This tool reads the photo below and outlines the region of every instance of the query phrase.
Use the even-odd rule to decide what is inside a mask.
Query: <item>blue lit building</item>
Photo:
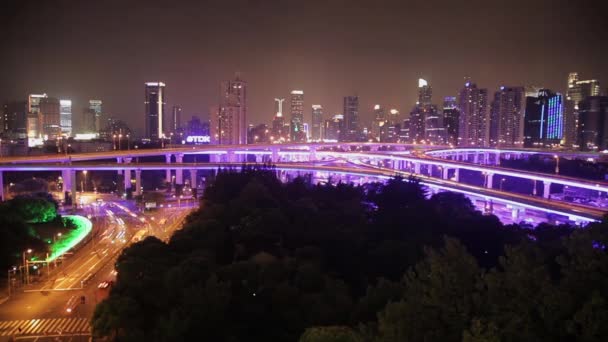
[[[537,148],[548,147],[559,145],[563,137],[564,122],[563,109],[563,96],[558,93],[554,93],[550,90],[546,89],[541,89],[536,96],[530,96],[526,97],[526,105],[524,119],[524,147],[533,147]]]

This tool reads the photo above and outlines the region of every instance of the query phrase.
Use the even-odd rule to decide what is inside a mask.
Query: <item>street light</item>
[[[84,178],[81,185],[81,191],[84,192],[85,192],[86,189],[85,189],[87,173],[87,170],[83,170],[83,174]]]
[[[25,278],[26,284],[29,284],[29,270],[28,263],[26,257],[26,253],[29,254],[30,254],[34,251],[33,250],[28,248],[27,250],[22,252],[23,268],[25,271]]]
[[[122,134],[119,134],[118,137],[118,149],[121,150],[121,144]]]
[[[501,178],[500,183],[500,191],[504,190],[503,189],[503,183],[506,179],[505,178]]]
[[[559,174],[559,163],[560,159],[558,155],[555,155],[553,156],[556,160],[555,173],[558,174]]]
[[[55,236],[54,234],[54,241],[55,243],[57,239],[61,238],[62,234],[60,231],[59,234],[58,232]]]
[[[128,145],[128,150],[130,150],[130,134],[126,134]]]

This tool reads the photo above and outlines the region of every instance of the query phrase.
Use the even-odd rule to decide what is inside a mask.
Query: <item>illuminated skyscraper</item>
[[[146,82],[145,87],[145,137],[151,139],[160,139],[164,137],[164,125],[163,127],[166,100],[165,85],[163,82]]]
[[[181,130],[181,121],[182,107],[177,105],[176,105],[172,107],[171,129],[171,132],[176,133]]]
[[[383,141],[383,135],[386,136],[386,121],[384,108],[380,104],[376,104],[373,108],[373,116],[374,118],[372,124],[372,136],[378,141]]]
[[[335,114],[331,119],[325,120],[324,129],[324,140],[333,141],[338,141],[344,129],[344,114]]]
[[[359,100],[358,96],[345,96],[343,103],[344,125],[344,129],[342,133],[342,141],[356,141],[360,140],[359,125],[359,117],[358,113],[359,105]]]
[[[275,98],[274,100],[277,105],[276,109],[276,113],[273,119],[272,124],[272,132],[271,141],[283,142],[287,140],[286,134],[288,130],[285,126],[285,122],[284,117],[282,111],[282,106],[285,99],[283,98]]]
[[[579,107],[579,103],[587,97],[600,95],[600,86],[598,80],[580,80],[577,72],[571,72],[568,77],[568,88],[566,94],[564,113],[564,139],[563,143],[567,148],[577,144]]]
[[[400,112],[396,109],[390,109],[386,125],[386,142],[397,142],[400,134],[400,123],[401,125]]]
[[[27,126],[27,138],[40,138],[42,135],[42,118],[40,112],[40,101],[48,96],[45,94],[32,94],[28,96],[28,103]]]
[[[432,90],[431,86],[429,86],[427,81],[423,79],[420,78],[418,81],[418,100],[417,105],[422,106],[420,107],[430,106],[432,102]]]
[[[62,99],[60,102],[60,115],[61,135],[63,136],[70,137],[72,134],[72,100]]]
[[[555,146],[559,144],[563,136],[563,96],[558,93],[554,93],[547,89],[541,89],[536,97],[526,97],[526,103],[524,119],[524,147],[538,148]]]
[[[42,134],[44,138],[50,140],[54,140],[61,136],[62,131],[61,127],[60,104],[59,99],[46,97],[40,99],[39,106],[39,112],[42,119]]]
[[[460,113],[459,122],[459,145],[466,146],[488,146],[489,138],[489,120],[487,100],[487,89],[478,88],[476,84],[467,81],[464,88],[460,91],[459,98],[459,109]]]
[[[211,115],[211,138],[213,143],[222,144],[247,144],[247,133],[248,129],[247,122],[247,82],[244,81],[237,75],[234,80],[222,82],[220,90],[220,105]]]
[[[299,90],[293,90],[291,93],[291,113],[290,134],[292,142],[304,142],[306,137],[305,136],[303,124],[304,122],[303,106],[304,100],[304,95],[303,91]]]
[[[445,97],[443,104],[443,126],[445,130],[445,135],[446,143],[455,146],[458,144],[459,124],[460,111],[457,106],[456,97]]]
[[[102,106],[102,100],[97,100],[91,99],[93,100],[89,100],[89,110],[88,112],[93,114],[92,120],[92,124],[88,128],[92,131],[97,133],[102,130],[102,115],[103,111]]]
[[[408,135],[410,143],[423,143],[425,139],[425,112],[428,108],[417,105],[410,111],[409,122],[409,128]]]
[[[578,144],[581,150],[597,150],[602,151],[608,149],[608,96],[588,96],[578,103],[579,123],[579,127]]]
[[[490,145],[504,147],[521,147],[523,144],[525,100],[525,91],[523,87],[503,87],[495,93],[490,114]]]
[[[322,139],[322,132],[321,132],[323,124],[323,109],[321,105],[312,105],[312,119],[311,140],[318,141]]]

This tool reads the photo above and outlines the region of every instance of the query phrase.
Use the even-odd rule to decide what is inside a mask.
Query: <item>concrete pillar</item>
[[[487,176],[487,185],[486,187],[490,189],[493,187],[493,178],[494,174],[492,173],[488,173]]]
[[[495,165],[500,165],[500,152],[496,152],[495,155]]]
[[[179,168],[180,169],[175,169],[175,183],[180,185],[183,184],[183,169]],[[176,163],[180,163],[179,164],[183,163],[183,154],[177,154],[175,155],[176,159]]]
[[[459,182],[459,168],[456,168],[454,171],[454,181]]]
[[[233,150],[229,150],[228,152],[227,150],[227,162],[232,163],[236,162],[236,158],[235,153]]]
[[[171,170],[168,166],[166,169],[166,177],[165,181],[168,183],[171,183],[172,181],[171,174]],[[166,162],[167,164],[171,164],[171,159],[172,155],[170,154],[166,154],[168,155],[165,155]]]
[[[140,169],[136,169],[135,171],[136,179],[136,184],[135,191],[136,195],[141,195],[142,193],[141,175],[141,171]]]
[[[192,189],[198,188],[197,187],[197,171],[196,169],[192,169],[191,171],[190,169],[190,185]]]
[[[123,158],[122,157],[118,157],[116,158],[117,160],[117,164],[121,164],[123,162]],[[122,175],[122,170],[120,169],[118,169],[117,173],[118,175]]]
[[[483,152],[483,164],[489,164],[489,153],[487,152]]]
[[[549,199],[550,198],[551,190],[551,182],[543,181],[543,196],[545,199]]]
[[[520,208],[514,207],[512,210],[512,220],[516,223],[520,221],[520,219],[521,215],[525,213],[525,209],[524,208]]]
[[[421,169],[420,169],[421,167],[420,163],[414,163],[414,173],[416,174],[420,174]]]
[[[310,146],[309,149],[309,161],[315,161],[317,160],[316,153],[316,147],[314,146]]]
[[[443,167],[442,170],[442,178],[444,179],[448,179],[449,169],[447,167]]]
[[[277,147],[272,147],[271,150],[271,159],[273,163],[278,163],[279,161],[279,148]]]
[[[129,189],[131,188],[131,171],[132,170],[124,169],[124,184],[125,192]],[[132,158],[124,158],[124,164],[128,164],[131,162]]]
[[[474,152],[473,156],[474,160],[474,162],[473,160],[474,164],[478,164],[479,162],[479,154],[478,152]]]
[[[69,185],[68,189],[70,189],[71,194],[72,204],[73,206],[77,206],[76,199],[77,189],[76,174],[75,170],[69,170],[68,173],[67,178],[69,181]]]
[[[4,201],[4,186],[3,177],[3,173],[4,172],[0,171],[0,201]]]

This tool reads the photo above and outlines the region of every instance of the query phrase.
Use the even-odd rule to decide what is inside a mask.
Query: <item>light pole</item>
[[[121,144],[122,134],[119,134],[118,137],[118,149],[121,150],[122,148],[121,149]]]
[[[83,170],[83,180],[81,186],[81,192],[85,192],[86,189],[85,189],[87,173],[87,170]]]
[[[31,249],[27,249],[27,250],[22,252],[23,266],[24,271],[25,269],[25,280],[26,284],[29,284],[29,272],[28,261],[26,258],[26,253],[29,254],[31,254],[33,250]]]
[[[117,150],[116,143],[116,139],[117,135],[115,134],[113,134],[113,149],[116,150]]]
[[[559,174],[559,163],[560,159],[558,155],[554,155],[554,157],[556,160],[555,173],[558,174]]]
[[[504,190],[503,189],[503,183],[506,179],[505,178],[501,178],[500,183],[500,191]]]
[[[61,238],[62,234],[60,231],[58,234],[57,232],[57,234],[53,236],[54,241],[53,242],[55,243],[57,239]]]
[[[127,139],[128,145],[128,150],[130,150],[130,134],[128,134],[126,135]]]

